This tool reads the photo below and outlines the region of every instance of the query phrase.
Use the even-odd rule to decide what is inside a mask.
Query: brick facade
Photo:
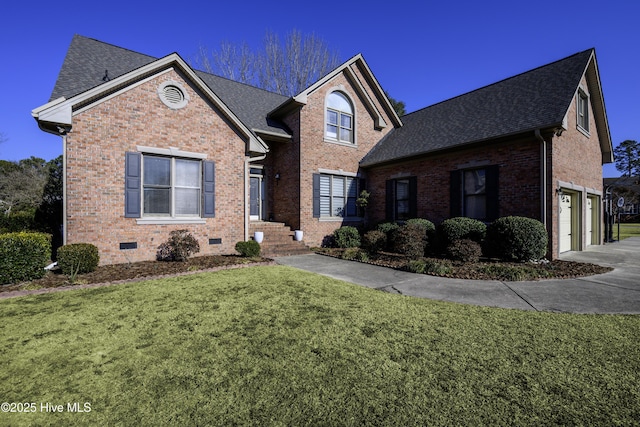
[[[187,229],[198,239],[201,249],[200,254],[234,253],[234,246],[237,241],[244,240],[244,177],[245,143],[229,125],[215,112],[197,89],[187,83],[180,73],[169,70],[98,103],[74,116],[73,131],[66,135],[65,156],[66,243],[90,242],[98,246],[101,264],[107,264],[154,259],[157,247],[166,240],[172,230]],[[206,154],[208,159],[216,162],[216,218],[207,218],[204,224],[170,224],[160,225],[138,224],[136,218],[124,218],[125,151],[136,152],[138,146],[161,148],[175,147],[183,151]],[[181,83],[191,99],[183,109],[173,110],[164,105],[157,94],[158,85],[169,80]],[[137,249],[120,250],[120,243],[137,242]],[[209,245],[209,239],[222,239],[221,244]]]

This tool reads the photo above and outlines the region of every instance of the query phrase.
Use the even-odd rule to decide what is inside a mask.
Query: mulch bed
[[[526,269],[533,277],[526,280],[551,279],[564,279],[589,276],[606,273],[614,269],[590,263],[582,263],[570,261],[556,260],[537,263],[519,263],[485,259],[475,263],[469,263],[455,262],[438,258],[432,260],[446,263],[452,268],[448,274],[434,274],[442,277],[478,280],[509,280],[508,278],[493,274],[488,274],[484,271],[489,267],[499,267],[504,270],[512,269]],[[407,270],[407,258],[399,254],[387,252],[381,252],[375,255],[370,256],[366,263],[402,270]],[[344,249],[328,248],[322,248],[315,251],[321,254],[338,258],[342,258]]]
[[[28,290],[41,289],[58,289],[95,287],[94,285],[111,284],[129,282],[143,279],[167,277],[202,272],[258,265],[268,265],[274,262],[269,258],[245,258],[233,255],[218,255],[214,256],[203,256],[191,258],[184,262],[172,262],[148,261],[100,266],[93,273],[79,274],[72,283],[69,276],[62,274],[58,268],[47,273],[43,278],[29,282],[0,286],[0,298],[10,291],[12,295],[18,290],[21,294],[34,293]]]

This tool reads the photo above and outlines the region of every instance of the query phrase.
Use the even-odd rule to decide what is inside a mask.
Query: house
[[[624,176],[616,178],[604,178],[605,196],[610,195],[612,202],[613,212],[620,212],[622,221],[635,220],[640,214],[640,177],[634,176]],[[619,202],[623,206],[618,206]]]
[[[533,218],[545,223],[550,239],[549,256],[553,258],[566,251],[581,250],[590,245],[602,243],[602,165],[613,161],[612,146],[594,49],[591,49],[401,117],[404,126],[388,134],[361,161],[372,194],[383,195],[385,199],[372,202],[370,221],[424,217],[436,222],[450,217],[465,216],[489,222],[499,217],[515,215]]]
[[[291,240],[292,230],[303,230],[306,245],[317,246],[340,225],[356,225],[421,216],[436,222],[450,216],[466,215],[488,221],[500,216],[521,214],[544,221],[553,243],[550,256],[602,242],[601,220],[602,181],[601,164],[612,161],[611,143],[594,50],[590,50],[399,118],[361,54],[353,57],[296,96],[286,97],[192,69],[176,52],[159,59],[81,36],[73,38],[49,102],[31,112],[42,130],[62,136],[64,159],[64,242],[90,242],[99,247],[102,264],[151,259],[172,230],[187,229],[199,240],[202,254],[234,253],[235,242],[251,239],[255,231],[263,231],[266,253],[291,253],[305,245]],[[356,198],[363,188],[373,194],[366,213],[356,207]]]

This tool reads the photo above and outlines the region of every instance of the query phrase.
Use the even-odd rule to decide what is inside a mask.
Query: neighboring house
[[[612,199],[613,213],[619,212],[624,216],[620,219],[624,220],[636,218],[640,213],[640,177],[635,176],[633,177],[624,176],[617,178],[604,178],[605,195],[607,192]],[[623,206],[618,210],[618,203],[620,200]]]
[[[187,229],[199,240],[202,254],[234,253],[235,242],[250,239],[255,231],[265,231],[264,247],[269,254],[293,252],[291,229],[301,229],[308,246],[320,245],[325,237],[343,224],[362,225],[366,221],[355,200],[365,187],[372,195],[366,214],[367,223],[421,216],[436,222],[451,216],[465,215],[488,221],[503,215],[524,215],[544,221],[552,239],[551,256],[601,242],[602,163],[612,161],[612,149],[594,50],[590,50],[403,117],[401,122],[361,54],[352,58],[301,93],[290,98],[192,69],[178,54],[158,59],[81,36],[74,36],[49,103],[32,111],[41,129],[63,137],[65,180],[64,242],[91,242],[99,247],[102,264],[153,259],[158,246],[168,238],[170,230]]]

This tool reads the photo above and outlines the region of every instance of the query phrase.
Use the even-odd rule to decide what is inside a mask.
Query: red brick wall
[[[567,114],[567,129],[560,137],[555,137],[550,145],[550,152],[553,157],[551,171],[551,184],[554,190],[561,187],[567,189],[574,190],[580,210],[580,223],[584,224],[586,217],[585,208],[587,195],[594,195],[601,196],[603,190],[602,171],[602,156],[596,124],[591,106],[589,108],[589,131],[587,135],[578,129],[577,122],[577,104],[575,96]],[[559,252],[559,243],[557,236],[559,225],[559,197],[554,193],[551,202],[551,217],[550,226],[554,231],[554,238],[552,244],[552,250],[556,256]],[[579,247],[574,249],[583,249],[586,245],[586,232],[585,227],[581,227],[579,241]],[[582,87],[587,88],[587,80],[583,78],[581,83]],[[599,233],[602,240],[603,230],[601,225]],[[602,221],[602,209],[599,209]]]
[[[167,239],[171,230],[187,229],[198,239],[201,249],[200,254],[234,253],[234,246],[237,241],[244,240],[244,175],[245,143],[180,74],[174,71],[168,71],[75,115],[73,119],[73,129],[66,139],[66,243],[86,242],[95,244],[99,249],[102,264],[155,259],[156,248]],[[216,161],[216,217],[207,219],[204,224],[138,225],[136,219],[124,218],[124,160],[126,151],[137,151],[136,145],[160,148],[175,147],[183,151],[208,154],[208,160]],[[189,94],[190,102],[183,109],[173,110],[163,104],[157,94],[158,85],[168,80],[180,82]],[[137,249],[119,250],[120,242],[137,242]],[[209,238],[222,238],[222,245],[209,245]]]
[[[299,178],[299,228],[304,231],[304,239],[307,244],[313,246],[321,244],[324,238],[342,225],[344,221],[313,218],[313,174],[322,169],[355,173],[359,173],[359,162],[370,149],[393,127],[392,121],[386,114],[375,94],[370,88],[366,88],[377,109],[383,116],[388,126],[381,130],[375,130],[374,119],[349,79],[344,74],[340,74],[308,96],[307,104],[299,111],[299,140],[291,146],[298,147],[300,163]],[[354,105],[355,140],[357,144],[349,145],[325,141],[325,99],[327,94],[335,90],[339,90],[347,94]],[[356,66],[352,65],[352,69],[356,75],[360,75],[360,82],[365,82]]]
[[[368,221],[372,224],[385,221],[385,184],[387,180],[407,176],[416,176],[418,197],[417,216],[428,219],[436,224],[450,217],[450,173],[455,170],[495,165],[499,165],[499,216],[517,215],[540,219],[541,212],[540,199],[540,144],[531,133],[531,137],[514,142],[497,142],[460,150],[454,150],[439,154],[427,156],[408,161],[370,168],[367,172],[368,186],[371,193],[370,206],[368,210]]]

